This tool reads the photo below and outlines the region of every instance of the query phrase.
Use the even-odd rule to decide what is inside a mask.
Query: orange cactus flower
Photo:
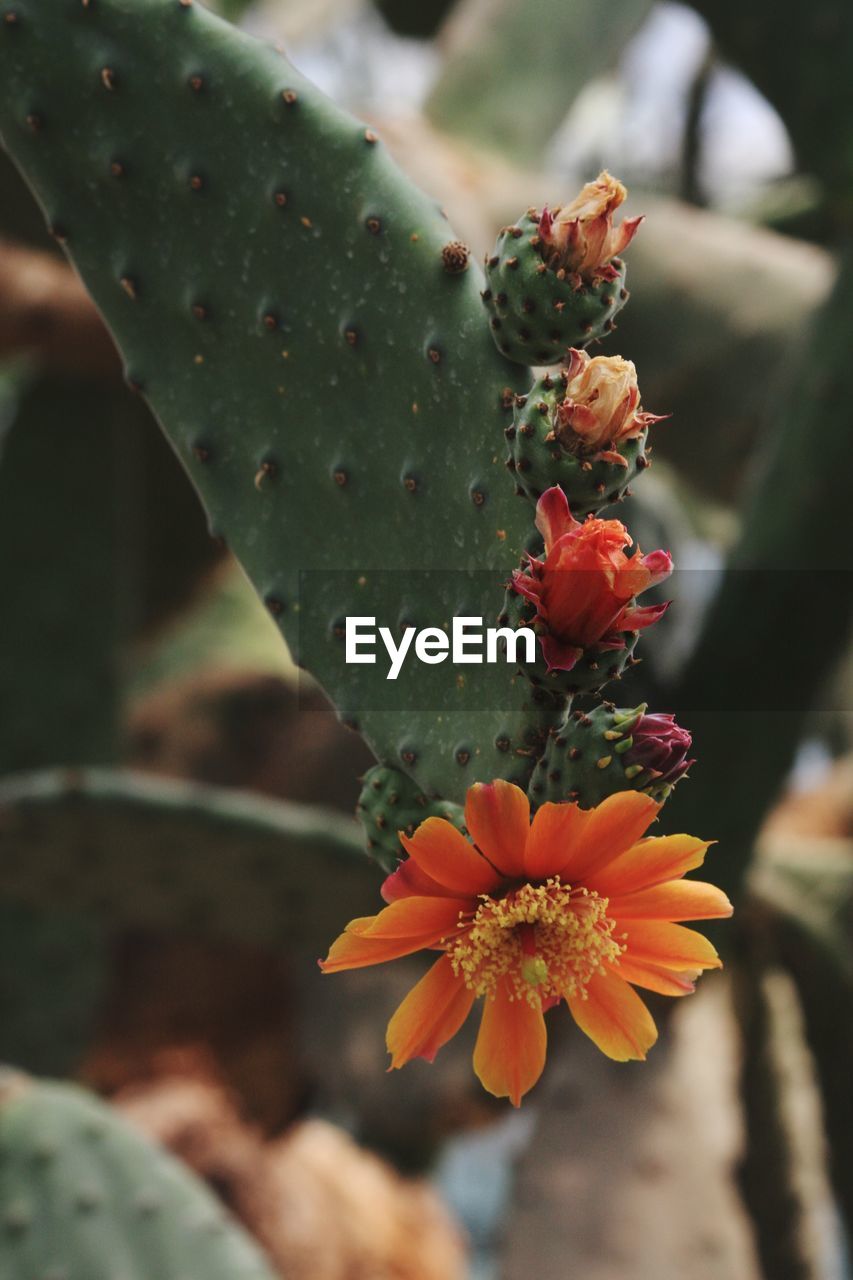
[[[625,647],[624,633],[649,627],[663,615],[668,604],[637,607],[633,600],[649,587],[665,579],[672,571],[671,556],[662,550],[643,556],[638,549],[630,558],[624,550],[633,543],[624,525],[616,520],[604,520],[591,516],[581,523],[573,518],[564,491],[556,486],[544,492],[537,503],[536,526],[545,541],[545,561],[530,557],[528,569],[516,571],[511,578],[514,590],[534,602],[542,632],[540,642],[548,670],[571,670],[589,646],[608,651]]]
[[[634,986],[673,996],[689,994],[700,971],[721,967],[717,953],[705,937],[677,922],[730,916],[731,904],[716,886],[681,878],[702,863],[709,843],[686,835],[643,837],[661,807],[642,792],[618,792],[590,811],[571,803],[541,805],[531,824],[528,797],[519,787],[502,780],[469,788],[465,810],[468,840],[447,820],[430,816],[411,837],[399,836],[409,856],[382,885],[387,905],[377,916],[352,920],[320,965],[326,973],[378,964],[425,949],[441,954],[392,1016],[386,1036],[393,1069],[419,1057],[429,1060],[456,1034],[481,996],[483,1007],[473,1066],[485,1089],[516,1104],[539,1078],[546,1059],[546,1012],[564,1000],[578,1025],[608,1057],[621,1061],[644,1058],[657,1037],[656,1025]]]
[[[589,356],[586,352],[572,348],[569,352],[565,376],[565,394],[557,409],[554,435],[559,443],[573,452],[593,452],[595,460],[605,460],[627,468],[627,462],[616,446],[622,441],[637,437],[649,426],[662,420],[667,415],[656,415],[642,410],[635,365],[621,356]]]
[[[546,262],[555,270],[562,270],[579,285],[603,279],[614,279],[618,274],[611,260],[623,252],[634,237],[642,221],[642,217],[626,218],[616,227],[613,223],[613,214],[623,203],[627,194],[625,186],[604,170],[595,181],[586,184],[573,201],[554,212],[545,207],[540,216],[539,233]]]

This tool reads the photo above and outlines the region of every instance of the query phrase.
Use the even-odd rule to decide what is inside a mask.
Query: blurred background
[[[478,259],[526,207],[565,201],[605,166],[630,186],[629,212],[648,215],[628,258],[632,299],[608,348],[636,361],[645,409],[674,416],[655,430],[655,467],[622,516],[645,547],[668,546],[677,561],[676,601],[635,690],[694,730],[699,766],[667,826],[720,837],[725,879],[738,891],[739,925],[728,970],[665,1020],[665,1037],[645,1068],[621,1068],[600,1058],[571,1026],[557,1026],[546,1078],[518,1113],[483,1094],[470,1072],[471,1035],[461,1034],[436,1062],[385,1075],[384,1023],[419,971],[418,960],[323,981],[314,962],[349,917],[374,910],[378,879],[349,826],[370,754],[290,662],[277,629],[228,554],[209,534],[195,494],[141,401],[125,387],[111,341],[10,162],[0,155],[0,1059],[36,1072],[76,1078],[103,1094],[200,1174],[260,1241],[283,1277],[341,1280],[837,1280],[853,1275],[853,786],[849,540],[850,342],[853,335],[853,16],[848,0],[713,0],[684,4],[644,0],[221,0],[218,11],[253,34],[281,44],[307,77],[381,133],[404,170],[439,202]],[[260,875],[288,826],[286,802],[336,807],[351,857],[306,840],[270,906]],[[240,867],[241,891],[217,906],[216,868]]]

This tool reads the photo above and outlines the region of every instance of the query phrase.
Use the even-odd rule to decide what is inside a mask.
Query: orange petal
[[[699,975],[699,971],[673,972],[660,967],[633,960],[627,956],[623,956],[618,963],[614,965],[612,971],[628,982],[666,996],[679,997],[693,993],[695,989],[695,980]]]
[[[734,908],[724,893],[715,886],[704,882],[684,880],[668,880],[660,884],[628,894],[609,897],[608,915],[616,920],[684,921],[730,917]]]
[[[489,784],[476,783],[468,790],[465,808],[465,824],[474,842],[486,857],[500,872],[509,877],[521,879],[524,875],[524,853],[530,825],[529,802],[524,790],[501,779]]]
[[[412,938],[379,941],[362,938],[355,934],[345,932],[338,937],[332,945],[325,960],[320,960],[319,965],[323,973],[332,973],[369,966],[386,962],[422,949],[425,944],[418,938]]]
[[[648,796],[638,791],[626,791],[613,794],[589,812],[582,842],[571,853],[560,873],[562,878],[569,883],[580,883],[597,888],[597,882],[593,884],[591,878],[599,868],[611,862],[638,841],[658,813],[660,806]]]
[[[555,803],[547,802],[540,807],[534,817],[528,836],[525,853],[525,875],[531,880],[544,880],[560,871],[583,840],[583,835],[591,814],[573,803]]]
[[[381,897],[389,904],[402,898],[416,896],[447,896],[447,889],[422,871],[410,857],[400,862],[394,872],[390,873],[383,882],[380,889]],[[402,833],[397,834],[402,838]]]
[[[587,985],[585,999],[578,995],[566,997],[571,1012],[577,1024],[594,1042],[605,1055],[617,1061],[642,1060],[657,1038],[656,1026],[643,1001],[626,981],[612,972],[604,976],[595,974]]]
[[[359,918],[350,922],[345,930],[333,944],[325,961],[319,962],[323,972],[334,972],[382,963],[433,945],[455,929],[460,914],[470,908],[469,900],[431,897],[410,897],[393,903],[374,917]]]
[[[442,956],[408,994],[389,1022],[386,1037],[386,1045],[392,1057],[391,1069],[401,1067],[414,1058],[421,1057],[431,1062],[440,1048],[455,1035],[467,1017],[475,998],[474,993],[466,987],[463,979],[454,975],[448,956]]]
[[[544,1017],[540,1008],[518,999],[511,1000],[505,983],[501,983],[494,998],[486,998],[473,1059],[474,1069],[484,1088],[497,1097],[508,1097],[516,1107],[520,1104],[521,1098],[539,1079],[545,1064],[547,1039]]]
[[[499,882],[499,876],[489,864],[448,820],[437,817],[429,817],[421,824],[410,839],[400,832],[401,843],[410,856],[427,875],[454,893],[476,895],[491,891]]]
[[[356,919],[347,924],[346,931],[364,938],[391,939],[428,934],[440,938],[455,928],[460,913],[470,912],[472,905],[468,898],[424,896],[401,899],[387,906],[375,916]]]
[[[681,972],[688,970],[700,970],[723,967],[714,946],[702,935],[695,931],[673,923],[641,921],[626,921],[627,947],[626,958]],[[621,931],[618,927],[613,935],[618,937]]]
[[[710,843],[688,835],[681,834],[644,839],[626,848],[589,877],[588,886],[606,896],[627,894],[676,878],[701,865]]]

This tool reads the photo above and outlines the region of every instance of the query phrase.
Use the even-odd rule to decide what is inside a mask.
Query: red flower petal
[[[556,670],[571,671],[583,654],[583,649],[561,641],[557,636],[550,634],[540,635],[540,647],[548,671]]]
[[[389,874],[383,882],[380,889],[381,895],[387,904],[411,896],[430,896],[447,897],[447,889],[425,873],[409,857],[398,865],[395,871]]]
[[[670,600],[661,604],[649,606],[626,608],[619,616],[616,624],[621,631],[637,631],[645,629],[657,622],[666,612],[670,605]]]
[[[648,586],[654,586],[669,577],[673,571],[673,562],[670,554],[662,550],[658,550],[642,557],[642,564],[649,571],[650,575]]]
[[[558,486],[553,486],[542,494],[537,503],[535,519],[535,526],[544,539],[546,554],[564,534],[580,527],[578,522],[572,516],[567,498],[563,490]]]

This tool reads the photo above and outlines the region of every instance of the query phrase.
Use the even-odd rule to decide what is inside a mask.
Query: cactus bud
[[[662,803],[694,762],[688,756],[692,741],[691,734],[676,723],[672,714],[646,714],[646,704],[629,709],[617,707],[605,701],[578,719],[570,715],[562,726],[555,731],[535,768],[529,789],[530,800],[536,807],[546,802],[560,803],[572,798],[585,807],[597,805],[616,791],[638,790]]]
[[[644,714],[630,732],[632,744],[624,754],[623,765],[641,765],[641,774],[635,774],[635,786],[657,792],[669,788],[682,778],[694,761],[688,757],[692,742],[692,734],[677,724],[672,714]]]
[[[664,417],[642,411],[634,364],[618,356],[589,357],[583,350],[570,349],[568,366],[558,376],[548,375],[537,381],[526,398],[516,405],[510,449],[517,481],[534,503],[546,489],[558,484],[563,490],[576,517],[583,517],[619,500],[638,473],[649,463],[645,449],[648,427]]]
[[[592,453],[594,460],[605,459],[625,468],[628,464],[617,447],[621,442],[638,437],[650,425],[661,420],[666,415],[656,415],[642,411],[635,365],[619,355],[590,357],[585,351],[571,349],[565,376],[565,394],[556,411],[555,438],[567,451]]]
[[[463,825],[462,812],[458,806],[444,800],[430,800],[407,774],[390,766],[376,764],[365,773],[357,808],[357,815],[363,828],[370,856],[387,871],[392,872],[403,853],[399,838],[399,833],[410,834],[426,819],[433,816],[443,817],[461,829]],[[395,876],[391,875],[386,883],[392,893],[396,885]],[[413,867],[408,867],[406,874],[410,874]]]
[[[513,573],[512,589],[535,605],[542,654],[549,672],[573,672],[580,660],[594,653],[592,689],[600,687],[607,679],[608,663],[601,668],[599,658],[626,649],[629,634],[650,626],[666,611],[666,604],[638,608],[635,597],[668,576],[672,569],[671,557],[661,550],[645,556],[638,549],[630,557],[624,552],[633,542],[622,522],[591,517],[582,523],[573,519],[563,490],[556,486],[542,495],[537,505],[536,525],[545,540],[545,560],[530,557],[528,566]]]
[[[546,207],[540,212],[532,209],[500,233],[493,253],[486,261],[487,288],[482,297],[491,315],[492,336],[504,356],[527,365],[556,364],[564,357],[567,348],[585,345],[615,328],[614,318],[627,299],[624,262],[618,257],[634,237],[642,218],[625,219],[615,227],[612,216],[625,199],[625,186],[604,172],[569,204],[553,211]]]

